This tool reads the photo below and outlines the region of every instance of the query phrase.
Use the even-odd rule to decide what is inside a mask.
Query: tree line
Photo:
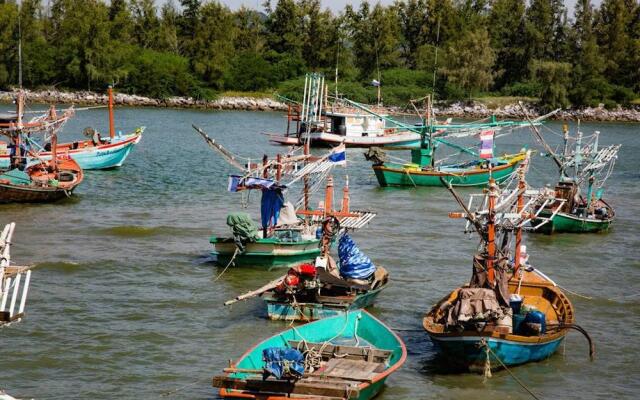
[[[161,98],[176,95],[210,98],[220,91],[266,91],[274,89],[293,96],[300,91],[306,70],[324,71],[331,82],[337,68],[339,72],[339,91],[360,101],[374,101],[376,91],[368,85],[374,79],[381,81],[386,102],[399,104],[433,91],[439,99],[463,99],[484,94],[537,97],[547,107],[627,104],[640,94],[640,2],[636,0],[604,0],[596,7],[588,0],[578,0],[572,16],[561,0],[399,0],[388,6],[364,2],[357,7],[348,6],[337,14],[322,8],[320,0],[289,0],[265,1],[262,10],[243,8],[233,11],[218,1],[180,0],[178,6],[170,0],[158,8],[153,0],[22,0],[20,5],[13,0],[0,0],[0,87],[16,86],[18,79],[18,40],[22,43],[24,86],[100,90],[113,83],[122,91]]]

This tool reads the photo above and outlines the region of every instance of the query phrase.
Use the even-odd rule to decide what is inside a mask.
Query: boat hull
[[[420,134],[410,132],[393,134],[378,136],[346,136],[323,132],[311,133],[312,144],[318,144],[334,146],[339,145],[344,143],[347,147],[365,148],[372,147],[377,147],[401,149],[413,149],[420,148],[421,142],[421,138]]]
[[[535,232],[550,234],[555,233],[592,233],[606,231],[608,230],[613,222],[613,218],[601,220],[577,217],[566,213],[557,213],[552,220],[539,227]],[[544,210],[540,213],[540,217],[549,218],[552,214],[550,211]],[[534,220],[532,223],[534,226],[542,222],[541,220]]]
[[[0,184],[0,203],[6,204],[9,203],[41,203],[54,202],[70,196],[73,189],[70,190],[58,188],[51,188],[45,187],[43,188],[29,187],[25,185]]]
[[[67,155],[78,163],[83,170],[95,170],[116,168],[122,166],[128,156],[133,148],[141,139],[142,133],[127,134],[120,137],[116,137],[113,143],[102,144],[97,146],[90,145],[74,149],[73,143],[66,143],[58,145],[58,154],[62,154]],[[51,159],[51,152],[45,151],[38,153],[38,159],[30,159],[29,164]],[[0,155],[0,169],[8,169],[10,164],[10,159],[8,154],[4,155]]]
[[[402,133],[379,136],[346,136],[323,132],[312,133],[310,138],[312,146],[335,146],[343,144],[347,147],[360,148],[378,147],[400,149],[415,149],[420,147],[421,143],[421,138],[419,134],[415,133]],[[301,144],[299,138],[292,136],[288,136],[268,134],[270,141],[277,144],[290,146]]]
[[[267,305],[267,314],[269,319],[276,320],[299,321],[310,321],[335,316],[346,311],[363,309],[373,305],[381,291],[386,287],[386,284],[378,288],[358,295],[350,304],[341,303],[299,303],[296,307],[288,302],[279,301],[272,298],[264,298]]]
[[[518,158],[514,158],[507,164],[496,167],[489,174],[489,170],[472,169],[453,172],[444,172],[439,170],[433,171],[425,171],[405,169],[402,165],[396,164],[384,165],[374,165],[373,169],[379,184],[383,187],[392,186],[431,186],[444,187],[442,180],[453,186],[482,186],[488,183],[490,176],[499,183],[507,179],[512,175],[522,159]]]
[[[430,335],[432,341],[439,352],[446,355],[447,362],[453,366],[475,372],[481,372],[485,369],[487,354],[482,342],[484,339],[494,355],[490,355],[490,365],[492,369],[498,369],[502,366],[495,356],[507,366],[513,366],[543,360],[550,357],[556,352],[564,337],[560,337],[550,341],[541,343],[521,343],[514,341],[489,337],[474,336],[452,337],[437,337]]]
[[[323,319],[289,329],[263,341],[247,351],[233,366],[242,369],[249,369],[254,370],[263,366],[262,350],[271,347],[281,347],[289,341],[293,340],[320,343],[337,339],[344,339],[355,340],[356,336],[363,342],[368,344],[367,348],[385,349],[391,351],[391,357],[388,361],[388,366],[385,370],[378,373],[372,380],[360,383],[357,387],[357,394],[344,397],[350,399],[367,400],[377,395],[383,387],[388,376],[403,365],[407,358],[406,347],[400,338],[388,327],[365,311],[355,311],[337,316]],[[283,399],[308,399],[314,397],[307,395],[298,395],[294,393],[262,393],[249,390],[238,390],[222,388],[219,395],[224,398]],[[229,378],[246,379],[250,376],[246,373],[238,372],[228,374]]]
[[[246,243],[244,252],[236,255],[234,263],[239,266],[256,266],[272,268],[275,267],[285,267],[301,263],[309,262],[313,262],[320,253],[319,244],[319,240],[305,240],[298,242],[282,242],[270,239],[260,239],[256,242]],[[217,257],[218,263],[226,266],[232,259],[236,250],[236,246],[232,239],[211,239],[214,248],[211,254]]]

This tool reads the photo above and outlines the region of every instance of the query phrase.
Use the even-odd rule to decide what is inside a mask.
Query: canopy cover
[[[370,277],[376,270],[376,268],[372,261],[365,254],[361,252],[356,244],[348,234],[344,234],[339,241],[338,252],[340,263],[340,273],[344,278],[357,279],[365,279]]]

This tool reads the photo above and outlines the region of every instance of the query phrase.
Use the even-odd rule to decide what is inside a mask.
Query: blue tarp
[[[263,359],[265,363],[264,369],[265,373],[265,378],[270,375],[272,375],[278,379],[289,377],[299,378],[303,375],[305,367],[304,366],[304,357],[302,353],[296,349],[276,347],[263,349]]]
[[[268,190],[266,189],[262,191],[261,208],[261,222],[263,228],[270,226],[276,226],[279,217],[280,211],[284,203],[284,196],[280,190]]]
[[[344,234],[339,241],[338,252],[340,263],[340,272],[343,277],[354,279],[365,279],[371,276],[375,272],[376,268],[368,256],[362,253],[353,240],[348,234]]]

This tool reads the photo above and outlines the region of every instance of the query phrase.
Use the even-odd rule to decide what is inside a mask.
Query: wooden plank
[[[327,359],[334,358],[334,354],[345,355],[349,359],[357,359],[370,361],[376,363],[383,363],[389,359],[392,353],[392,351],[380,349],[360,347],[349,346],[320,343],[315,343],[305,342],[306,346],[316,350],[323,349],[322,356]],[[299,348],[304,350],[304,347],[301,341],[287,341],[292,348]]]
[[[252,379],[244,380],[227,376],[215,376],[212,383],[214,387],[236,390],[248,391],[258,393],[269,393],[286,395],[293,394],[345,398],[348,392],[353,397],[359,397],[359,390],[357,386],[353,386],[345,383],[317,382],[306,382],[303,380],[296,381],[266,380],[258,380]]]

